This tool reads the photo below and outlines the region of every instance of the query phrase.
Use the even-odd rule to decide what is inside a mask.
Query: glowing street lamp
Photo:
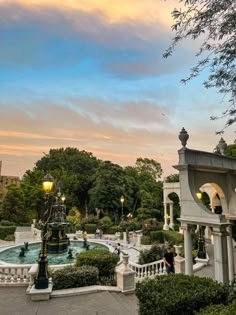
[[[42,226],[43,224],[42,236],[41,249],[40,256],[38,260],[38,270],[37,275],[35,279],[35,289],[44,289],[48,288],[49,283],[48,268],[47,249],[46,251],[47,241],[47,220],[46,216],[48,213],[48,206],[47,199],[48,201],[48,196],[53,187],[53,177],[49,174],[47,174],[43,179],[43,191],[44,189],[46,199],[44,212]]]

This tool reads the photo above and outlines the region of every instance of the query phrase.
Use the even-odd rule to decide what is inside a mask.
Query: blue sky
[[[58,0],[0,0],[0,36],[1,40],[0,59],[0,113],[1,117],[0,136],[0,158],[3,162],[2,174],[22,176],[27,169],[31,169],[48,149],[70,146],[93,152],[96,157],[110,160],[121,165],[133,165],[139,156],[153,158],[162,164],[165,176],[174,172],[171,166],[177,163],[177,154],[180,144],[177,138],[180,129],[184,126],[190,134],[189,147],[212,151],[220,138],[214,133],[223,126],[224,121],[210,122],[209,117],[213,114],[221,114],[225,107],[216,91],[203,89],[202,82],[207,76],[206,72],[191,82],[187,86],[180,84],[180,80],[188,75],[190,67],[194,65],[194,55],[199,43],[183,42],[170,59],[163,59],[162,55],[173,35],[171,31],[171,10],[179,6],[178,0],[120,0],[119,2],[111,0],[69,0],[65,2]],[[231,144],[235,138],[232,129],[228,129],[224,137]]]

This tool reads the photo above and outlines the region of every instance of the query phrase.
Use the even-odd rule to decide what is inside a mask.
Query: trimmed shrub
[[[91,223],[89,224],[90,223],[84,225],[84,227],[85,231],[89,234],[95,234],[97,228],[97,224],[93,224]]]
[[[53,289],[57,290],[62,289],[81,287],[92,285],[94,285],[98,283],[98,270],[96,267],[92,266],[82,266],[79,268],[74,267],[76,266],[68,266],[64,268],[63,269],[57,270],[52,273],[53,285]]]
[[[106,232],[108,234],[115,234],[117,232],[121,232],[122,230],[119,226],[115,225],[110,227],[109,227]]]
[[[0,226],[14,226],[14,223],[7,220],[1,220],[0,222]]]
[[[4,240],[7,241],[15,241],[15,235],[13,234],[9,235],[7,235]]]
[[[164,253],[162,248],[161,247],[157,245],[153,245],[150,249],[146,250],[143,250],[140,252],[139,259],[138,263],[142,265],[143,264],[151,263],[152,262],[162,259]]]
[[[164,242],[164,238],[163,231],[151,231],[150,234],[150,238],[152,242],[162,243]]]
[[[4,240],[8,235],[10,235],[14,234],[15,230],[16,230],[16,226],[0,226],[0,239]]]
[[[236,304],[232,304],[226,305],[219,304],[217,305],[212,305],[203,309],[198,313],[196,314],[203,315],[231,315],[236,314]]]
[[[144,245],[150,245],[151,244],[151,240],[149,236],[142,236],[141,240],[141,244]]]
[[[101,220],[100,218],[99,225],[100,227],[103,231],[103,233],[107,233],[107,230],[112,226],[112,222],[109,216],[104,216]]]
[[[80,267],[84,265],[88,265],[97,267],[99,272],[99,280],[103,281],[104,280],[114,280],[115,268],[119,260],[119,256],[117,254],[104,250],[88,250],[90,251],[83,252],[78,255],[76,259],[76,267]]]
[[[199,311],[199,309],[207,306],[211,303],[216,304],[225,304],[227,299],[228,291],[226,286],[215,281],[209,278],[202,278],[194,276],[190,276],[179,274],[158,276],[154,279],[146,279],[140,283],[137,283],[136,288],[136,295],[139,300],[139,315],[164,315],[168,314],[175,315],[193,315],[195,311]]]

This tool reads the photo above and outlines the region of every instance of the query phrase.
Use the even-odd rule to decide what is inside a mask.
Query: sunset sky
[[[162,55],[174,34],[171,30],[172,21],[171,12],[175,7],[179,8],[178,0],[65,0],[0,0],[0,158],[3,162],[2,175],[13,175],[22,176],[26,170],[34,168],[34,163],[52,148],[73,147],[92,152],[96,157],[123,165],[134,165],[136,158],[141,156],[155,159],[161,163],[165,176],[175,172],[172,166],[178,163],[177,150],[181,147],[177,136],[183,126],[190,135],[188,148],[212,151],[220,139],[214,133],[223,126],[224,121],[211,122],[209,118],[212,114],[219,115],[227,106],[215,90],[205,90],[202,83],[207,76],[207,72],[187,85],[181,85],[180,80],[188,75],[190,69],[195,63],[194,55],[199,42],[184,41],[169,60],[162,59]],[[234,141],[235,134],[233,126],[225,132],[224,138],[229,144]]]

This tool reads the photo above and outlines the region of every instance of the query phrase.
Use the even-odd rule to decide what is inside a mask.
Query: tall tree
[[[190,75],[181,81],[184,83],[199,75],[200,72],[208,67],[210,72],[208,79],[204,83],[205,88],[215,88],[224,95],[228,95],[229,104],[223,113],[223,117],[227,117],[225,128],[236,121],[236,31],[236,0],[179,0],[179,3],[183,5],[183,9],[174,9],[172,13],[175,23],[171,29],[176,33],[171,44],[163,56],[168,57],[172,54],[175,48],[183,39],[190,38],[194,40],[198,39],[203,40],[196,55],[199,59],[195,66],[191,70]],[[212,120],[218,117],[211,117]]]
[[[24,207],[24,196],[22,191],[21,188],[15,185],[12,185],[8,187],[8,191],[3,201],[2,210],[1,215],[3,219],[8,220],[12,222],[19,223],[25,222],[26,218],[26,213]]]

